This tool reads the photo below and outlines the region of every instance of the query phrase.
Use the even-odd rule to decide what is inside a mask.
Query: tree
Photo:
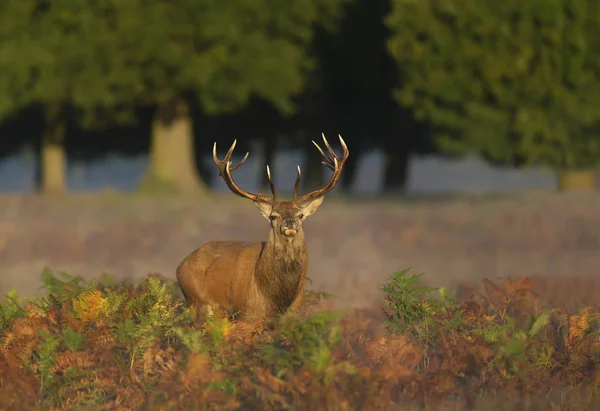
[[[559,175],[586,172],[600,163],[600,139],[598,135],[600,120],[600,7],[596,0],[508,0],[500,2],[489,0],[422,0],[393,0],[393,9],[385,22],[394,34],[387,43],[403,79],[403,86],[395,91],[394,97],[402,106],[410,107],[418,118],[431,121],[435,127],[436,141],[445,152],[457,154],[478,152],[495,161],[528,165],[539,164],[557,171]]]
[[[124,69],[123,60],[126,54],[116,55],[118,35],[112,28],[115,19],[111,2],[98,2],[62,0],[43,1],[37,0],[14,0],[2,2],[0,14],[0,119],[25,108],[39,108],[44,126],[40,141],[39,176],[39,190],[46,193],[60,193],[66,190],[65,174],[66,168],[65,140],[70,119],[75,119],[88,125],[97,124],[98,115],[112,110],[122,99],[122,95],[129,87],[130,74]]]
[[[142,26],[136,26],[128,40],[139,44],[139,49],[130,56],[142,70],[140,76],[144,89],[142,100],[156,106],[150,164],[142,187],[165,187],[188,192],[199,186],[197,172],[192,177],[191,166],[183,167],[181,163],[192,164],[194,159],[182,153],[193,153],[191,128],[188,119],[182,119],[181,113],[189,111],[184,106],[197,105],[208,115],[231,112],[241,109],[254,97],[262,100],[284,115],[294,112],[293,97],[303,89],[307,75],[313,67],[313,61],[305,50],[312,39],[315,24],[331,24],[339,13],[340,5],[347,0],[306,0],[294,2],[283,2],[276,0],[252,0],[234,3],[225,1],[157,0],[151,7],[141,8],[138,19]]]

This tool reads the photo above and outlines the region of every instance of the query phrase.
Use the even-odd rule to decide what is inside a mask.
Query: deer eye
[[[298,217],[299,219],[303,219],[304,218],[304,214],[299,214]]]
[[[273,221],[277,219],[277,216],[273,215],[269,215],[271,216],[269,217],[271,221]]]

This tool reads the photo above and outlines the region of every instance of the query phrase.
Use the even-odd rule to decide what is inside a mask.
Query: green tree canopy
[[[81,0],[9,0],[1,4],[0,31],[1,70],[0,117],[27,105],[39,104],[45,107],[58,106],[70,106],[84,114],[80,119],[92,119],[97,110],[114,107],[124,102],[124,97],[137,89],[134,81],[138,73],[129,64],[128,51],[121,46],[121,32],[114,28],[123,17],[122,10],[115,9],[132,1],[117,1],[93,2]]]
[[[242,2],[214,0],[159,0],[149,3],[144,0],[132,0],[119,3],[119,13],[125,22],[120,33],[129,53],[129,63],[137,69],[135,79],[145,100],[154,103],[167,102],[180,97],[182,92],[191,91],[197,96],[204,110],[212,114],[235,110],[246,104],[252,94],[261,97],[283,111],[292,111],[291,99],[302,89],[306,71],[312,69],[313,63],[307,56],[306,49],[312,40],[315,24],[332,24],[339,13],[340,6],[345,0],[306,0],[294,2],[285,2],[278,0],[251,0]]]
[[[393,0],[393,9],[386,22],[394,34],[388,42],[390,52],[396,61],[403,80],[403,87],[395,91],[395,98],[401,105],[412,108],[420,118],[428,119],[436,126],[438,141],[444,151],[458,154],[475,151],[501,162],[521,161],[526,164],[540,164],[556,169],[584,169],[597,166],[600,161],[600,4],[595,0],[438,0]]]

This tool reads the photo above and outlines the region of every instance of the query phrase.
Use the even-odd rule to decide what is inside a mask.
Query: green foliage
[[[271,365],[277,377],[282,377],[287,373],[296,371],[304,366],[316,376],[322,377],[326,383],[331,382],[339,371],[352,372],[352,369],[345,366],[339,367],[333,363],[333,354],[341,340],[341,328],[337,323],[342,313],[330,312],[320,312],[310,317],[307,321],[303,322],[292,317],[285,317],[276,340],[264,346],[264,361]]]
[[[54,366],[56,361],[54,357],[54,354],[60,344],[60,339],[50,332],[43,328],[38,331],[43,341],[39,344],[35,354],[35,358],[37,367],[37,374],[39,375],[40,383],[40,390],[46,390],[50,388],[54,382],[54,376],[51,371],[52,367]]]
[[[501,327],[495,328],[496,331],[501,331],[491,341],[498,351],[498,356],[495,361],[502,361],[505,369],[512,374],[523,378],[525,377],[523,363],[528,362],[537,367],[543,367],[549,364],[549,361],[552,354],[552,347],[541,338],[543,329],[549,323],[551,312],[547,311],[536,317],[530,319],[529,325],[523,329],[518,327],[514,321],[509,320],[507,324]]]
[[[216,318],[212,316],[207,319],[205,326],[209,336],[209,345],[210,349],[214,352],[222,352],[221,347],[227,343],[226,337],[228,333],[230,326],[230,322],[225,318]]]
[[[175,335],[180,339],[182,343],[190,352],[195,354],[200,352],[205,348],[204,340],[206,333],[206,329],[196,330],[187,330],[182,327],[173,328]]]
[[[23,107],[37,103],[45,107],[74,107],[88,125],[97,124],[110,113],[110,119],[131,120],[129,108],[138,103],[149,104],[167,103],[191,90],[207,112],[231,110],[245,104],[253,93],[282,111],[289,112],[292,108],[291,97],[303,88],[305,75],[314,65],[306,50],[313,37],[314,25],[333,26],[346,0],[306,0],[290,3],[273,0],[253,0],[234,5],[228,2],[177,0],[160,0],[149,2],[144,0],[95,2],[60,0],[46,1],[24,0],[2,2],[0,13],[0,118]]]
[[[115,333],[117,342],[124,346],[125,346],[129,360],[128,364],[130,369],[133,368],[135,361],[141,357],[145,351],[145,349],[153,343],[154,339],[154,330],[148,326],[144,326],[137,324],[131,319],[127,318],[124,322],[118,323],[115,327]]]
[[[86,337],[85,334],[81,334],[68,327],[64,332],[63,336],[63,340],[67,348],[72,351],[76,352],[85,350]]]
[[[126,55],[120,52],[119,42],[121,33],[114,29],[113,6],[121,2],[73,2],[62,0],[40,2],[36,0],[3,2],[0,20],[0,26],[4,27],[0,34],[0,52],[4,58],[1,66],[3,87],[0,99],[0,116],[29,105],[38,103],[45,107],[60,107],[71,104],[87,116],[94,115],[95,111],[115,106],[120,100],[120,91],[129,87],[131,78],[126,69]]]
[[[488,322],[482,327],[473,329],[472,332],[473,334],[481,336],[486,342],[490,343],[494,343],[498,342],[501,337],[508,331],[509,327],[505,324],[500,324],[496,322]]]
[[[183,311],[183,303],[180,301],[175,301],[173,296],[167,289],[167,284],[156,278],[149,278],[146,284],[145,290],[136,298],[132,299],[125,305],[125,309],[131,316],[130,320],[134,323],[143,326],[147,325],[156,335],[162,338],[168,338],[174,336],[173,324],[183,321],[191,319],[187,311]]]
[[[386,294],[386,335],[380,334],[382,322],[372,323],[377,313],[360,311],[346,313],[319,311],[303,321],[292,315],[283,315],[271,329],[256,337],[244,322],[216,316],[200,322],[177,295],[174,281],[152,276],[137,285],[109,281],[84,283],[80,278],[45,270],[42,276],[48,292],[38,300],[24,304],[13,291],[0,305],[4,320],[0,335],[0,407],[10,409],[6,400],[27,409],[139,409],[150,405],[154,409],[309,409],[326,400],[329,408],[390,409],[402,402],[419,405],[418,399],[426,396],[429,405],[448,398],[505,396],[529,401],[528,393],[539,393],[547,403],[547,386],[567,387],[573,392],[586,386],[587,399],[581,409],[594,409],[597,385],[595,366],[600,360],[599,340],[600,312],[590,308],[572,314],[560,309],[527,314],[527,321],[518,321],[511,310],[494,300],[493,294],[504,288],[533,299],[534,293],[525,293],[529,281],[507,281],[488,289],[487,295],[459,302],[445,289],[419,286],[420,276],[405,270],[391,276],[383,289]],[[464,381],[476,381],[464,395]]]
[[[403,80],[403,87],[394,92],[394,97],[403,106],[411,108],[418,117],[432,122],[435,127],[440,147],[449,153],[479,152],[491,160],[506,163],[541,164],[557,169],[583,169],[596,167],[600,160],[600,41],[600,7],[595,0],[534,0],[525,2],[517,0],[499,2],[491,0],[446,1],[428,0],[392,0],[393,8],[385,23],[393,33],[388,42],[388,49],[395,60]]]
[[[173,65],[177,68],[182,86],[188,86],[195,90],[203,107],[209,112],[229,111],[245,104],[251,96],[255,95],[270,103],[281,112],[290,113],[293,109],[291,98],[303,89],[306,74],[313,68],[314,62],[306,51],[312,40],[314,25],[331,25],[335,23],[346,0],[308,0],[292,3],[285,3],[277,0],[259,1],[248,1],[234,6],[221,2],[208,2],[197,8],[196,3],[183,0],[184,6],[173,10],[180,14],[194,41],[203,46],[181,54]],[[200,20],[202,25],[200,30],[193,30]],[[173,59],[159,59],[168,63]],[[161,14],[157,20],[164,21]]]
[[[17,290],[13,288],[6,295],[4,300],[0,302],[0,333],[9,327],[12,321],[17,318],[24,317],[26,314],[22,307],[24,302],[18,297]]]
[[[65,272],[55,272],[46,267],[42,270],[41,277],[43,287],[50,292],[41,297],[34,296],[30,302],[34,311],[39,315],[45,316],[48,311],[54,309],[60,309],[63,302],[68,301],[79,296],[81,293],[88,292],[95,287],[95,283],[91,282],[82,285],[83,279],[79,276],[74,277]]]
[[[429,297],[438,289],[433,287],[417,285],[422,274],[407,276],[411,270],[410,268],[392,275],[388,278],[388,282],[381,288],[385,295],[385,304],[390,309],[385,311],[388,325],[393,328],[404,327],[410,327],[422,322],[431,322],[436,311],[437,302]]]
[[[428,286],[419,285],[420,278],[423,274],[408,275],[412,269],[408,268],[389,277],[388,282],[381,287],[385,295],[385,304],[384,313],[386,317],[385,325],[390,330],[413,336],[428,346],[435,344],[439,336],[434,327],[436,323],[436,314],[446,309],[452,301],[451,297],[446,294],[446,290]],[[447,318],[446,326],[460,326],[455,323],[455,318]],[[439,290],[442,299],[432,295]]]
[[[151,277],[146,282],[142,292],[137,297],[129,299],[120,315],[122,319],[115,325],[115,333],[118,341],[127,348],[129,359],[129,367],[133,368],[135,361],[141,357],[147,348],[153,345],[172,340],[176,335],[175,330],[177,324],[188,323],[193,319],[191,311],[184,309],[182,301],[175,301],[173,295],[168,291],[166,283],[156,278]]]
[[[95,282],[90,282],[88,286],[82,285],[83,279],[80,275],[74,277],[65,272],[55,272],[45,266],[41,274],[42,285],[49,291],[50,295],[54,296],[59,301],[61,301],[76,297],[82,292],[93,289],[95,285]]]

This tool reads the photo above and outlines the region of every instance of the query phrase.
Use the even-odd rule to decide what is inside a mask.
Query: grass
[[[250,323],[214,317],[202,323],[185,304],[176,282],[152,275],[138,285],[106,278],[86,283],[81,278],[45,270],[42,274],[46,295],[25,302],[13,289],[0,304],[0,409],[146,409],[169,410],[175,409],[256,410],[278,409],[307,410],[495,409],[516,410],[579,410],[600,409],[600,313],[592,306],[573,312],[560,307],[542,307],[529,279],[484,281],[484,291],[458,302],[447,290],[421,286],[420,277],[407,270],[391,275],[383,287],[385,298],[382,309],[339,312],[318,310],[324,294],[309,291],[306,307],[299,317],[283,316],[274,329],[256,336]]]

